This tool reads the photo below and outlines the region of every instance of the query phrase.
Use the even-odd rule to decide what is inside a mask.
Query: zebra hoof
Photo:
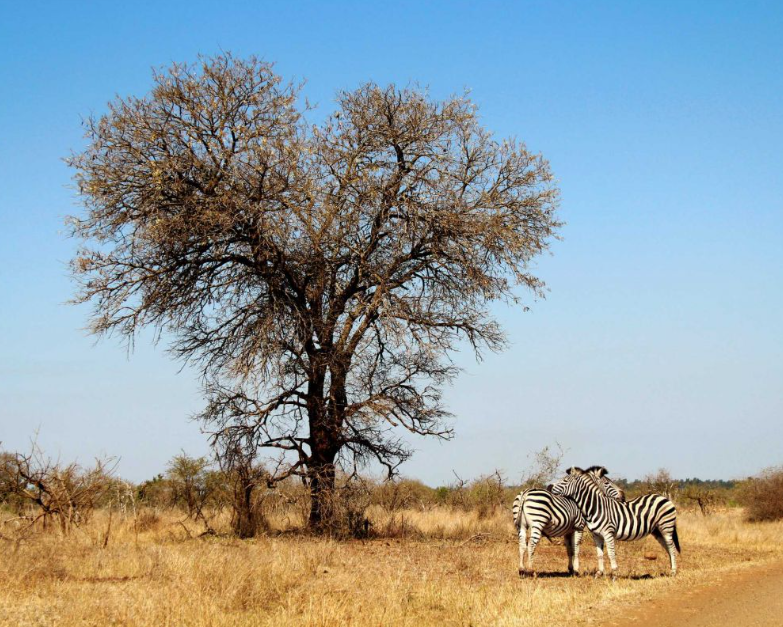
[[[519,577],[524,578],[527,576],[527,571],[521,568],[518,571]]]

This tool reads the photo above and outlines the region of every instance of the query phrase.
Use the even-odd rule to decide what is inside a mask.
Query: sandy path
[[[613,622],[611,626],[656,627],[783,627],[783,563],[778,562],[774,564],[753,568],[741,573],[734,573],[723,577],[716,583],[699,587],[679,598],[653,601],[642,605],[638,609]]]

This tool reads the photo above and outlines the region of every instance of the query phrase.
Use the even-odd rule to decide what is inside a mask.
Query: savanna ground
[[[159,626],[420,625],[580,625],[610,623],[648,599],[672,599],[734,572],[783,559],[783,551],[776,541],[783,531],[783,522],[747,523],[740,508],[727,509],[704,517],[699,512],[681,511],[678,529],[683,550],[678,577],[667,578],[668,560],[654,539],[618,545],[621,577],[616,581],[565,577],[566,559],[564,547],[543,540],[536,555],[539,578],[519,579],[516,539],[508,511],[499,510],[488,517],[447,508],[398,512],[390,527],[387,513],[375,507],[370,513],[375,528],[403,530],[394,537],[336,541],[301,534],[290,517],[275,521],[274,530],[252,540],[240,540],[222,532],[228,521],[217,520],[215,535],[199,535],[204,528],[169,511],[144,511],[134,514],[97,512],[90,521],[65,536],[53,531],[33,533],[21,541],[0,540],[0,625],[120,625]],[[582,546],[582,571],[591,575],[596,565],[595,550],[588,536]]]

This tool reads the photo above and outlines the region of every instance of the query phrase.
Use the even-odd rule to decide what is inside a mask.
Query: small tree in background
[[[676,500],[679,490],[677,481],[673,479],[667,469],[661,468],[656,473],[645,476],[641,481],[640,486],[643,493],[655,493],[660,494],[672,500]]]
[[[175,356],[201,369],[209,401],[201,419],[215,434],[281,453],[276,480],[296,474],[306,481],[312,496],[309,526],[322,527],[340,465],[350,474],[372,459],[392,473],[412,454],[396,429],[444,438],[451,434],[440,390],[458,371],[447,356],[465,341],[479,355],[504,347],[504,334],[488,308],[495,300],[518,305],[520,288],[542,297],[544,284],[529,271],[530,260],[547,249],[559,226],[555,213],[558,193],[546,160],[512,140],[496,141],[479,122],[475,105],[464,97],[435,102],[424,91],[366,84],[337,96],[337,111],[317,127],[308,125],[297,105],[297,87],[282,82],[267,63],[221,55],[194,66],[179,65],[154,76],[155,86],[146,97],[114,100],[105,116],[87,121],[88,146],[70,159],[87,214],[72,220],[73,234],[85,242],[71,264],[80,288],[76,301],[93,303],[92,332],[101,335],[116,333],[130,342],[146,325],[165,332]]]
[[[266,525],[263,508],[263,497],[260,492],[268,489],[271,482],[270,472],[257,460],[257,448],[242,446],[241,442],[231,439],[219,448],[218,459],[229,490],[229,500],[232,510],[232,529],[241,538],[252,538]]]
[[[201,520],[209,530],[210,526],[204,509],[217,494],[220,487],[220,477],[216,476],[211,467],[211,462],[205,457],[191,457],[183,452],[170,460],[166,474],[171,492],[172,503],[185,508],[189,517],[195,520]]]
[[[686,486],[680,490],[681,498],[696,504],[704,517],[708,516],[713,513],[719,506],[725,505],[727,500],[725,492],[721,492],[715,489],[700,485],[691,484]]]
[[[149,480],[146,480],[137,486],[137,497],[140,503],[149,506],[155,507],[168,506],[173,502],[172,491],[170,483],[161,472]]]
[[[541,488],[553,482],[559,475],[562,464],[562,460],[565,452],[558,442],[554,447],[546,446],[542,449],[534,454],[533,462],[530,467],[523,476],[521,484],[522,488]]]

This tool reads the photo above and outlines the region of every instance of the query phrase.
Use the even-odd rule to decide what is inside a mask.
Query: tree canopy
[[[465,339],[477,354],[504,347],[504,332],[489,313],[489,304],[498,300],[521,306],[521,293],[543,294],[543,282],[531,273],[530,260],[545,250],[560,225],[556,215],[558,192],[547,162],[514,140],[497,141],[480,123],[475,105],[464,96],[436,102],[424,90],[369,84],[337,94],[335,111],[320,124],[310,124],[297,85],[283,82],[269,63],[223,55],[154,73],[154,88],[147,96],[114,99],[105,115],[87,120],[87,147],[69,159],[86,211],[71,221],[73,234],[83,242],[71,265],[79,287],[77,302],[92,302],[91,330],[100,335],[118,333],[130,342],[144,326],[163,334],[176,357],[200,369],[208,400],[202,417],[219,442],[281,450],[276,476],[303,475],[315,497],[310,522],[317,526],[325,516],[326,499],[339,463],[351,470],[373,458],[392,472],[411,454],[399,431],[446,437],[450,431],[440,390],[457,372],[448,355]]]

